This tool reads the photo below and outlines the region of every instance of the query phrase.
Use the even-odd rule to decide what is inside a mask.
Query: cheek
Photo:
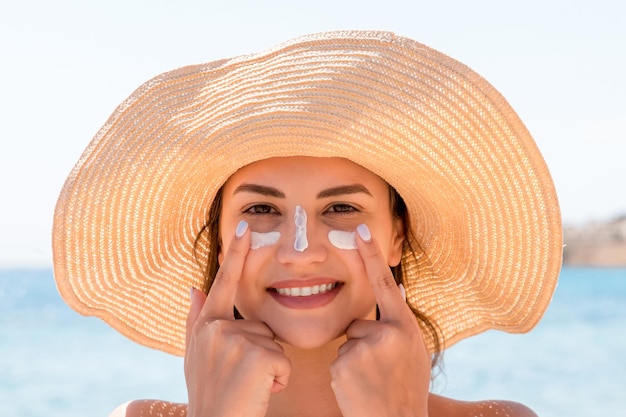
[[[367,277],[362,275],[354,284],[354,290],[351,295],[352,296],[351,309],[353,312],[354,318],[359,319],[374,320],[376,316],[376,308],[377,302],[376,297]]]
[[[385,258],[389,266],[394,266],[398,265],[401,259],[404,239],[396,230],[393,224],[381,229],[378,240],[381,252]]]
[[[346,276],[346,280],[354,289],[364,301],[370,300],[374,299],[373,291],[361,256],[357,250],[353,250],[337,249],[333,248],[333,256],[336,263],[344,272]]]

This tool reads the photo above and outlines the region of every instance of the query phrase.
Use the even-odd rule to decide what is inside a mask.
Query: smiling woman
[[[248,252],[239,280],[234,305],[244,318],[267,324],[277,339],[300,349],[318,349],[339,338],[352,321],[359,319],[375,319],[376,300],[368,281],[361,278],[366,276],[358,251],[346,251],[335,248],[328,239],[328,232],[335,230],[354,232],[360,224],[366,224],[372,234],[376,236],[387,266],[399,265],[404,240],[402,223],[391,211],[389,203],[389,186],[380,178],[349,160],[337,158],[290,157],[262,160],[242,168],[229,178],[224,186],[219,221],[209,219],[210,223],[220,222],[221,241],[212,246],[222,264],[239,223],[245,222],[251,231],[279,231],[281,238],[276,244]],[[215,274],[209,273],[206,280],[212,284]]]
[[[562,243],[559,210],[550,174],[529,133],[504,99],[480,76],[454,60],[412,40],[384,32],[335,32],[301,37],[262,53],[183,68],[161,75],[143,85],[120,106],[90,144],[64,185],[55,214],[53,245],[57,285],[66,302],[81,313],[99,316],[119,331],[141,344],[185,357],[188,405],[148,400],[132,402],[117,409],[114,415],[311,416],[533,416],[529,408],[510,402],[462,402],[430,394],[431,368],[444,348],[489,328],[523,333],[537,324],[551,299],[560,269]]]

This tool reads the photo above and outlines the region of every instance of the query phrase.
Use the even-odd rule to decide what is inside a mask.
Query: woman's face
[[[242,220],[248,222],[254,244],[248,252],[236,297],[236,307],[244,318],[263,322],[271,328],[279,340],[303,349],[321,346],[341,336],[354,319],[375,319],[375,298],[358,251],[349,247],[357,225],[366,224],[392,267],[400,262],[403,238],[401,223],[391,215],[388,185],[379,177],[360,166],[342,158],[289,157],[268,159],[248,165],[234,174],[224,186],[220,230],[222,241],[219,258],[222,263],[238,223]]]

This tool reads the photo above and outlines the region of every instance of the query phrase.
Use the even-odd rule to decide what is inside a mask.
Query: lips
[[[293,280],[288,282],[281,282],[272,287],[268,288],[268,292],[277,302],[285,307],[296,309],[308,309],[321,307],[329,303],[335,298],[342,287],[342,282],[326,279],[305,282]]]
[[[275,288],[274,290],[279,294],[284,296],[297,297],[306,297],[319,294],[323,294],[328,292],[335,288],[339,283],[335,282],[333,283],[324,284],[302,287],[295,287]]]

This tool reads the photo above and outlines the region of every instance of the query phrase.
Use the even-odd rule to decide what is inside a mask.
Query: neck
[[[337,355],[337,349],[346,339],[342,337],[318,348],[303,350],[284,344],[285,355],[290,359],[292,368],[287,387],[279,393],[271,397],[267,416],[276,417],[291,416],[296,415],[302,417],[319,417],[326,416],[331,417],[342,416],[330,384],[330,365]]]

